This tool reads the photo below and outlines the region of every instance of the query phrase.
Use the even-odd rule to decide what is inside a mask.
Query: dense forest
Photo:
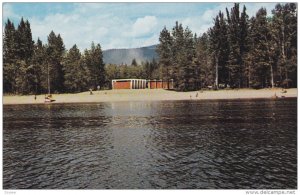
[[[245,5],[240,13],[239,4],[235,3],[233,8],[225,10],[225,13],[220,11],[214,19],[214,25],[205,33],[198,37],[192,34],[191,30],[187,27],[184,29],[181,24],[177,23],[171,31],[164,28],[160,34],[158,50],[161,78],[167,80],[174,79],[176,88],[183,91],[188,90],[194,90],[208,86],[214,86],[216,89],[220,87],[243,88],[260,88],[285,86],[286,87],[297,87],[297,12],[295,4],[289,3],[284,5],[278,4],[272,11],[272,17],[268,17],[266,9],[262,8],[258,10],[255,17],[249,18],[246,11]]]
[[[295,3],[277,4],[272,11],[272,16],[268,18],[266,9],[262,8],[250,19],[244,6],[240,12],[239,4],[235,4],[231,9],[226,9],[224,14],[221,10],[214,19],[214,25],[199,37],[187,27],[185,28],[177,22],[171,30],[164,28],[160,33],[157,51],[159,58],[140,63],[133,59],[131,65],[104,64],[102,50],[100,44],[91,43],[91,48],[85,49],[82,54],[76,45],[68,50],[65,48],[62,37],[52,31],[48,36],[47,44],[38,39],[35,43],[32,39],[32,34],[29,21],[22,19],[16,28],[9,18],[5,24],[3,43],[3,94],[31,94],[52,93],[71,93],[85,91],[89,89],[96,89],[99,85],[101,89],[110,88],[111,79],[122,78],[134,78],[174,80],[175,88],[180,91],[195,90],[214,85],[215,89],[226,87],[237,88],[259,88],[284,86],[297,87],[297,7]]]
[[[60,34],[56,35],[53,31],[49,34],[47,44],[44,44],[38,39],[35,44],[32,40],[32,36],[30,27],[30,23],[22,18],[16,30],[13,23],[9,20],[5,24],[3,58],[3,87],[4,93],[21,94],[33,94],[48,93],[48,89],[55,93],[87,91],[91,86],[104,86],[105,78],[104,64],[102,61],[102,51],[100,45],[92,43],[90,50],[86,49],[82,55],[76,45],[76,44],[67,52]]]

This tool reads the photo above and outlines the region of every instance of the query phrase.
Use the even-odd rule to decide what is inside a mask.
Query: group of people
[[[90,95],[93,95],[93,89],[91,88],[88,90],[90,91]],[[100,90],[100,86],[98,84],[97,89],[98,92]]]

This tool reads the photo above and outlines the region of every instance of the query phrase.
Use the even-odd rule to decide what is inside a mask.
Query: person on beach
[[[92,89],[90,87],[89,92],[90,90],[90,95],[93,95]]]
[[[198,96],[198,91],[196,94],[196,99]]]
[[[287,90],[283,88],[282,89],[281,93],[287,93]]]

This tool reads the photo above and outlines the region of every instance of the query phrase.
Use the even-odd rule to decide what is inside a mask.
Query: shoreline
[[[228,100],[251,99],[270,99],[293,98],[297,98],[297,88],[286,89],[286,93],[282,93],[282,88],[274,88],[272,89],[257,89],[259,90],[251,89],[226,89],[214,91],[212,90],[197,91],[187,92],[179,92],[167,90],[159,89],[142,89],[128,90],[124,89],[118,90],[111,90],[93,91],[93,95],[90,95],[89,92],[85,92],[73,94],[53,94],[53,98],[57,101],[50,103],[45,104],[54,104],[79,103],[89,103],[112,102],[146,101],[164,101],[187,100]],[[18,96],[3,96],[2,100],[4,105],[36,104],[44,104],[44,100],[45,94],[41,95],[37,95],[37,100],[34,99],[34,95]]]

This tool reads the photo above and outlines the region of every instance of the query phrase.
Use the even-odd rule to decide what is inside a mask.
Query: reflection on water
[[[90,104],[40,105],[4,106],[3,117],[3,183],[4,189],[75,189],[79,188],[90,189],[98,189],[111,188],[118,189],[131,188],[153,189],[162,188],[233,189],[288,189],[297,187],[297,99],[286,99],[277,101],[263,100],[207,101],[173,101],[151,102],[125,102]]]

